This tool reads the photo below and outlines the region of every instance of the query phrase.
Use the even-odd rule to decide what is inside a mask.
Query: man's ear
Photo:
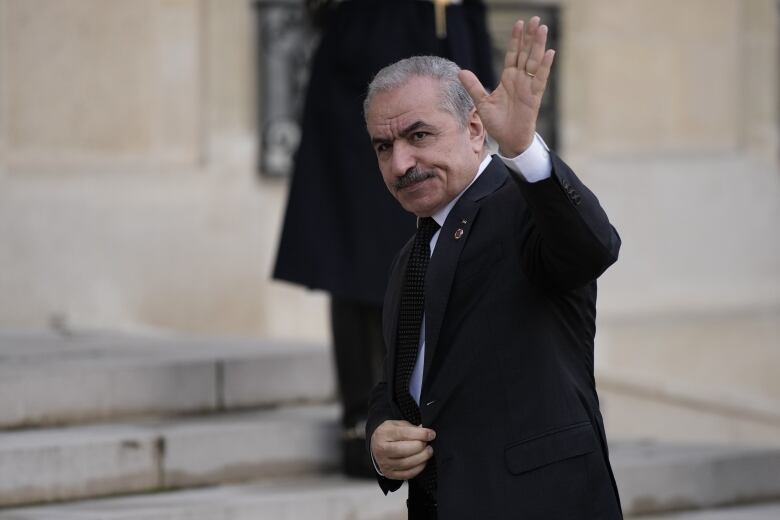
[[[469,133],[469,137],[475,152],[482,152],[486,138],[485,128],[475,108],[472,108],[469,114],[469,118],[467,122],[467,126]]]

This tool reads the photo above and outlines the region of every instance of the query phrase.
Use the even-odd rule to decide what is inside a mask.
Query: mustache
[[[396,190],[401,189],[417,182],[425,180],[434,176],[434,172],[430,170],[423,170],[417,167],[412,167],[403,176],[396,179],[393,185]]]

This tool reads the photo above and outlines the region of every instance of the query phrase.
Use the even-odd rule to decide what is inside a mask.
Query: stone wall
[[[564,43],[561,55],[563,147],[567,157],[596,189],[626,239],[620,264],[603,280],[616,300],[604,302],[608,309],[662,309],[778,303],[780,291],[780,241],[773,230],[780,217],[778,162],[778,34],[778,5],[772,1],[688,0],[684,1],[570,2],[565,10]]]
[[[560,59],[563,154],[598,195],[624,239],[620,260],[600,280],[600,319],[596,363],[607,427],[614,436],[762,444],[780,435],[780,388],[766,368],[778,365],[775,353],[780,337],[780,185],[779,94],[780,5],[772,1],[748,0],[622,1],[565,2]]]
[[[96,0],[0,0],[0,243],[0,264],[4,266],[0,282],[0,326],[143,330],[164,329],[207,334],[286,336],[326,339],[323,299],[268,281],[287,186],[258,178],[256,173],[255,30],[250,0],[143,0],[131,2]]]

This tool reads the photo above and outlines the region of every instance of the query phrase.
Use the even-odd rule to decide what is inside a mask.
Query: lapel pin
[[[465,231],[461,228],[460,228],[456,230],[454,234],[454,237],[456,240],[461,238],[463,236],[464,232]]]
[[[461,223],[465,225],[466,224],[468,223],[467,219],[463,218],[465,219],[462,219]]]

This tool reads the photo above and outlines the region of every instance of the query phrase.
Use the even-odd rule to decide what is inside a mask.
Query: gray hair
[[[363,105],[364,117],[368,117],[368,110],[373,99],[377,93],[390,91],[403,86],[414,77],[429,77],[440,81],[442,85],[440,108],[450,113],[465,127],[474,104],[472,99],[458,78],[460,67],[450,60],[435,56],[415,56],[401,60],[383,68],[376,75],[369,85],[366,97]]]

